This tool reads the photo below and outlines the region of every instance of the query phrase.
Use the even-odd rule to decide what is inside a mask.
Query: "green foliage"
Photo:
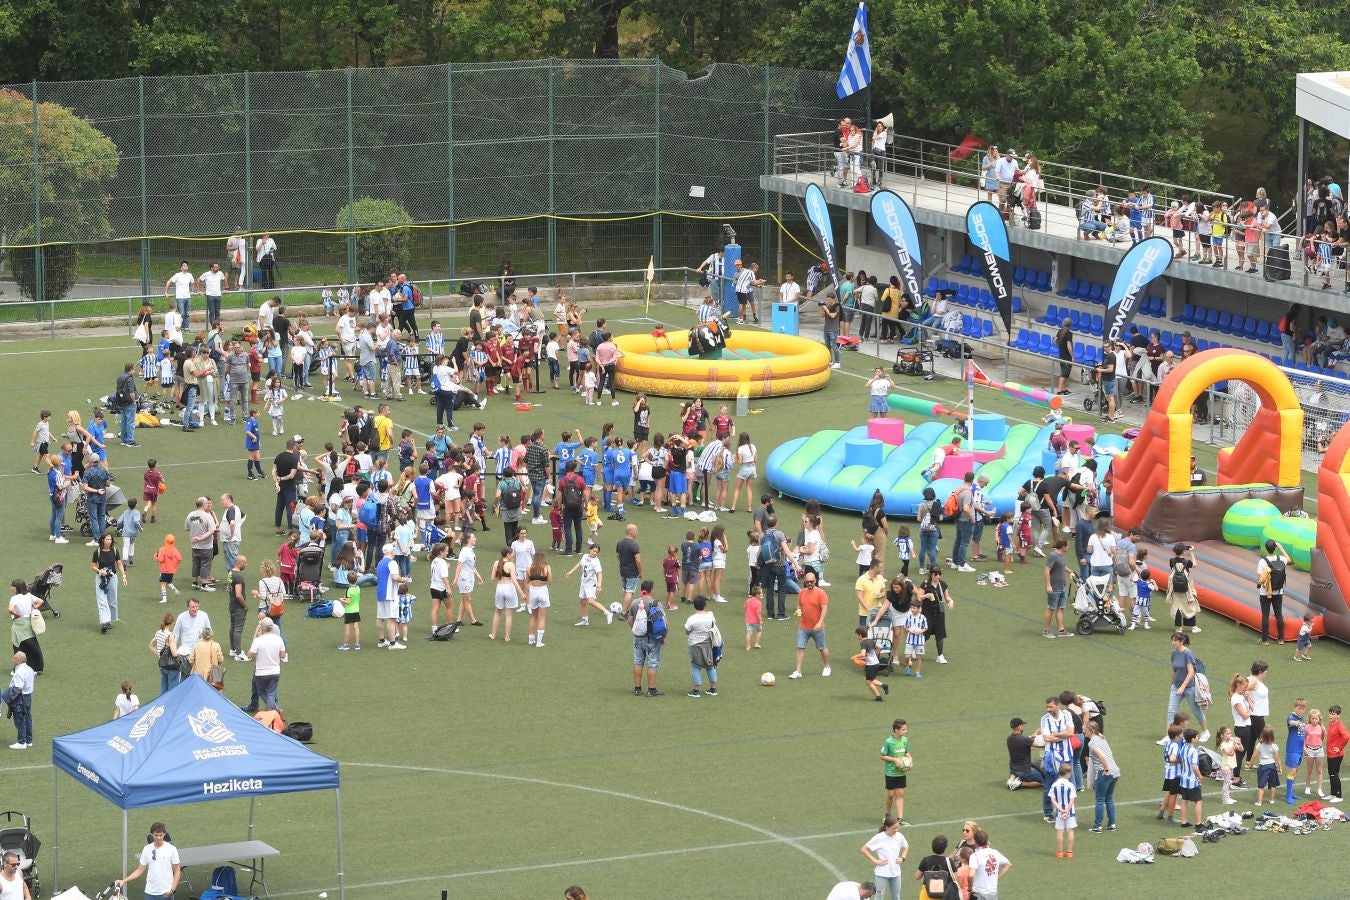
[[[110,233],[104,187],[115,175],[118,167],[118,150],[107,136],[66,108],[52,102],[38,104],[38,156],[41,161],[38,202],[41,208],[40,235],[42,243],[102,238]],[[0,231],[12,245],[32,244],[38,238],[32,169],[27,166],[0,166]],[[44,251],[44,288],[39,298],[33,250],[16,250],[13,254],[14,273],[24,297],[48,300],[63,298],[75,281],[79,253],[73,245]],[[30,99],[14,91],[0,90],[0,160],[32,160],[34,106]]]
[[[391,268],[402,270],[407,268],[410,258],[408,226],[413,220],[403,206],[395,201],[366,198],[361,198],[338,211],[335,224],[338,229],[352,229],[361,231],[355,236],[358,280],[365,283],[371,283],[386,276]]]

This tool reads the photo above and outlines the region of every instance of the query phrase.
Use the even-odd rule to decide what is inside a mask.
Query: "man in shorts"
[[[1070,638],[1073,634],[1065,629],[1064,612],[1067,601],[1067,572],[1065,558],[1067,542],[1064,538],[1059,538],[1055,541],[1054,548],[1046,558],[1045,575],[1047,606],[1043,623],[1043,637],[1049,639],[1057,636],[1051,631],[1052,619],[1058,617],[1058,636]]]
[[[629,523],[625,528],[624,537],[618,541],[615,548],[623,596],[622,604],[624,609],[624,615],[627,616],[633,599],[633,594],[638,590],[642,569],[640,547],[637,540],[638,525]]]
[[[643,696],[642,681],[642,674],[645,668],[647,682],[646,697],[661,697],[665,694],[656,688],[656,676],[659,665],[661,650],[665,639],[651,636],[649,624],[648,633],[634,636],[633,677],[633,696]],[[648,610],[660,615],[660,602],[651,596],[654,585],[650,579],[641,583],[639,601]],[[636,618],[638,604],[630,604],[626,616],[631,628]]]
[[[801,615],[796,634],[796,665],[789,679],[800,679],[802,675],[802,663],[808,643],[813,641],[822,658],[822,677],[830,677],[829,652],[826,645],[825,622],[829,598],[825,591],[818,587],[818,576],[814,571],[807,569],[804,574],[798,601]]]

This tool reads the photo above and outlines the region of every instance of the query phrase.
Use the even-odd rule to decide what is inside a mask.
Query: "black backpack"
[[[513,511],[520,509],[522,498],[522,486],[518,479],[511,478],[503,482],[501,487],[503,502],[505,509]]]
[[[300,721],[289,723],[282,733],[301,743],[310,743],[313,738],[313,728],[312,723]]]
[[[1180,594],[1189,593],[1190,587],[1188,574],[1186,568],[1179,562],[1174,562],[1172,568],[1169,584],[1169,593]]]
[[[448,622],[434,628],[428,640],[440,642],[451,640],[456,634],[460,626],[458,622]]]
[[[1270,575],[1270,589],[1272,593],[1281,593],[1286,583],[1286,560],[1282,557],[1277,557],[1273,559],[1267,559]]]
[[[564,506],[571,509],[579,509],[584,503],[584,490],[576,477],[568,476],[562,480],[562,501]]]

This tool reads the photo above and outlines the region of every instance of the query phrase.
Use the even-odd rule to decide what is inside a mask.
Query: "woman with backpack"
[[[1189,703],[1198,721],[1201,732],[1200,737],[1202,741],[1208,740],[1210,735],[1207,726],[1205,711],[1201,706],[1198,699],[1197,685],[1198,675],[1202,674],[1203,665],[1189,649],[1190,637],[1179,630],[1172,635],[1171,665],[1172,676],[1166,722],[1171,723],[1183,700]]]
[[[874,549],[874,557],[879,559],[884,558],[886,548],[889,538],[888,522],[884,509],[884,496],[878,488],[874,493],[862,518],[862,529],[865,535],[872,544]]]
[[[1173,556],[1168,563],[1167,601],[1173,614],[1174,627],[1180,632],[1183,627],[1190,627],[1193,633],[1200,633],[1200,628],[1197,623],[1199,606],[1193,581],[1192,571],[1196,563],[1192,547],[1179,543],[1173,549]]]

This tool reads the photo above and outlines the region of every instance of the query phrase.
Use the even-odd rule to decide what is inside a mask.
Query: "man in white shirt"
[[[264,331],[272,330],[274,317],[280,304],[280,297],[275,297],[263,303],[259,310],[257,324],[260,333]]]
[[[176,306],[167,310],[164,315],[163,330],[167,333],[167,337],[171,344],[183,345],[183,332],[184,320]]]
[[[1001,209],[1008,207],[1009,194],[1018,170],[1016,153],[1014,149],[1009,148],[995,166],[994,170],[998,183],[998,191],[999,205]]]
[[[724,268],[725,264],[724,250],[718,249],[703,261],[698,267],[698,271],[707,276],[709,286],[712,286],[714,291],[720,292],[720,280],[725,274]]]
[[[208,326],[219,322],[223,291],[228,285],[228,275],[221,271],[218,262],[212,262],[209,271],[203,273],[199,279],[203,287],[207,310],[207,318]]]
[[[871,882],[860,883],[846,880],[835,885],[827,896],[826,900],[859,900],[859,898],[873,898],[876,894],[876,885]]]
[[[223,493],[220,498],[222,509],[220,519],[219,534],[221,542],[221,549],[227,571],[233,570],[235,560],[239,553],[243,526],[247,518],[241,508],[234,503],[232,493]]]
[[[382,316],[390,316],[392,307],[392,301],[390,292],[385,281],[381,280],[376,282],[375,288],[370,291],[368,297],[368,303],[372,321],[379,321]]]
[[[977,829],[973,835],[976,847],[969,860],[972,873],[971,884],[971,900],[997,900],[999,881],[1011,867],[1011,863],[998,851],[988,846],[988,835],[981,829]]]
[[[287,661],[287,653],[284,642],[276,632],[276,624],[269,618],[264,617],[260,622],[253,641],[247,653],[248,658],[255,661],[254,686],[263,709],[277,709],[277,693],[282,662]]]
[[[13,667],[9,684],[5,691],[6,700],[15,723],[17,736],[15,743],[10,745],[10,749],[17,750],[31,749],[33,745],[32,732],[32,701],[35,684],[35,670],[27,663],[27,655],[22,651],[16,651],[12,657]]]
[[[268,233],[264,233],[255,243],[255,258],[261,271],[261,287],[265,289],[275,289],[276,260],[277,244]]]
[[[123,878],[113,882],[119,889],[145,872],[146,876],[144,896],[148,898],[170,898],[176,892],[181,876],[181,866],[178,850],[165,840],[166,826],[161,822],[154,822],[151,827],[152,842],[146,845],[141,851],[136,869]]]
[[[795,276],[790,272],[785,274],[785,281],[780,287],[779,292],[780,302],[788,304],[796,305],[801,292],[800,286],[795,280]]]
[[[173,631],[176,648],[180,657],[187,657],[199,639],[203,630],[212,627],[208,614],[200,610],[200,604],[196,597],[190,597],[187,601],[185,611],[178,615]]]
[[[196,285],[196,280],[189,270],[189,263],[185,260],[180,263],[180,270],[168,279],[165,284],[164,295],[168,298],[170,289],[174,290],[175,305],[185,325],[189,319],[191,300],[191,295]]]

